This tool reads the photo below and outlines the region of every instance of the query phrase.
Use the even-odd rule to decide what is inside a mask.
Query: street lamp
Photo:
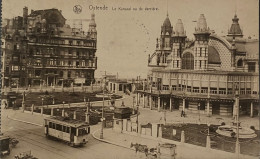
[[[136,121],[137,125],[137,134],[138,132],[138,128],[139,124],[138,126],[139,122],[138,119],[139,107],[138,102],[137,105],[137,117]]]
[[[199,115],[199,125],[200,123],[200,102],[198,103]]]
[[[135,98],[135,96],[133,96],[133,109],[132,114],[136,113],[134,111]]]
[[[236,134],[236,148],[237,158],[239,158],[240,149],[239,136],[239,93],[236,85],[235,95],[235,99],[236,105],[235,104],[236,108],[236,125],[237,129]]]
[[[102,114],[101,123],[102,121],[101,126],[100,139],[103,139],[103,135],[104,123],[104,98],[105,90],[106,76],[104,77],[105,81],[103,85],[103,101],[102,110]]]

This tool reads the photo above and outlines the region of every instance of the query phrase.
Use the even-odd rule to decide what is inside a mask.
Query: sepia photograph
[[[256,159],[260,158],[259,91],[259,0],[69,0],[1,0],[1,75],[0,138],[0,158],[7,159]]]

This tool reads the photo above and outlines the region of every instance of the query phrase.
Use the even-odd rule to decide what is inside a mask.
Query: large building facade
[[[147,105],[152,109],[159,109],[181,110],[188,112],[201,113],[209,115],[235,115],[236,105],[238,103],[240,114],[246,114],[251,116],[258,114],[259,92],[259,41],[251,38],[244,38],[243,33],[239,25],[239,20],[236,14],[232,20],[232,23],[227,36],[219,36],[208,28],[205,16],[201,14],[197,22],[194,33],[195,40],[191,41],[187,39],[182,21],[179,19],[174,29],[169,19],[168,14],[161,28],[161,33],[160,38],[157,38],[156,49],[154,53],[148,57],[148,64],[149,70],[147,84],[143,89],[138,91],[138,97],[143,100],[143,105]],[[234,102],[237,97],[239,99],[239,103]]]
[[[11,20],[6,20],[5,25],[2,30],[4,43],[2,49],[4,53],[2,59],[3,86],[17,87],[40,86],[49,86],[53,85],[68,86],[72,84],[89,85],[94,82],[94,75],[97,68],[97,59],[96,55],[97,35],[95,19],[95,15],[93,13],[89,22],[89,30],[85,31],[81,28],[70,27],[63,16],[61,11],[57,9],[33,10],[28,15],[28,9],[26,6],[23,10],[23,17],[19,16]]]

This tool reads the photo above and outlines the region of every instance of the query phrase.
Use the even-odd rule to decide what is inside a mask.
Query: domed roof
[[[95,14],[93,12],[91,15],[91,19],[89,25],[89,26],[96,27],[95,18]]]
[[[238,24],[239,19],[235,13],[235,15],[233,19],[232,18],[233,23],[232,23],[231,27],[228,32],[228,36],[234,36],[243,37],[243,34],[241,29],[239,23]]]
[[[206,19],[204,15],[205,14],[200,14],[200,16],[197,22],[197,27],[194,29],[198,32],[202,32],[209,31],[209,27],[208,29]]]
[[[175,26],[175,35],[180,36],[185,36],[184,27],[181,19],[178,19],[178,20]]]

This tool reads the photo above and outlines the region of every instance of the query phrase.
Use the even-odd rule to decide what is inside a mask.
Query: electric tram
[[[90,128],[89,123],[84,122],[79,120],[69,119],[68,117],[52,116],[54,117],[49,117],[44,119],[45,121],[45,133],[46,137],[52,137],[65,141],[69,145],[74,147],[79,146],[81,146],[87,143],[88,142],[88,138],[87,137],[90,132]]]

